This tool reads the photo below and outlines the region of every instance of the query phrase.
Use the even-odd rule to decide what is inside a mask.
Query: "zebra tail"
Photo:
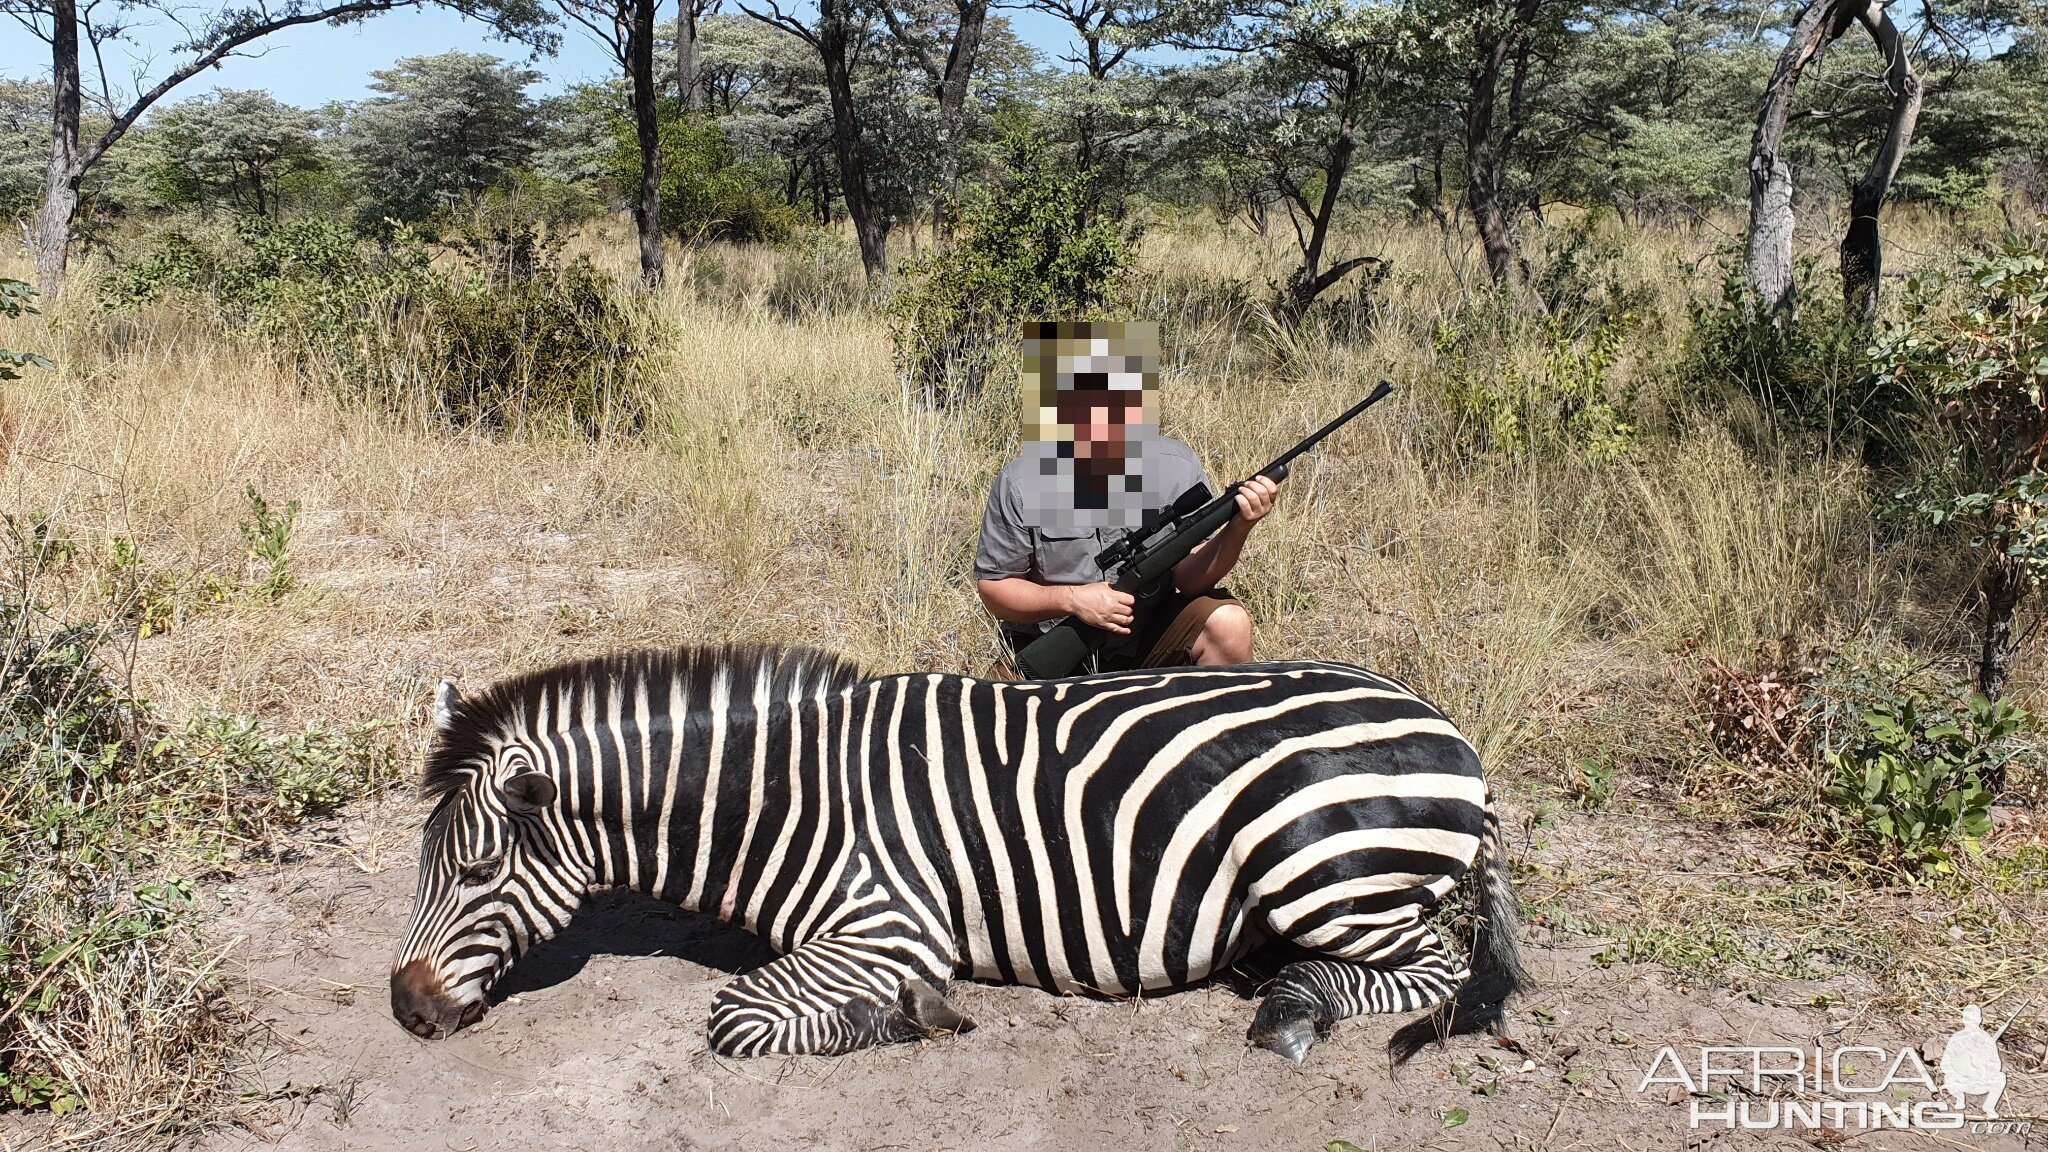
[[[1504,835],[1489,791],[1487,795],[1479,863],[1473,874],[1477,888],[1477,907],[1469,977],[1459,989],[1428,1016],[1398,1029],[1387,1046],[1394,1065],[1403,1064],[1433,1041],[1440,1042],[1451,1036],[1491,1029],[1499,1032],[1505,1020],[1505,1002],[1527,982],[1520,954],[1520,908],[1509,871]]]

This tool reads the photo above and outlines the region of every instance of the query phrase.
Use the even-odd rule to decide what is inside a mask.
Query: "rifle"
[[[1167,507],[1148,514],[1143,522],[1097,554],[1096,562],[1105,572],[1121,567],[1112,586],[1135,596],[1169,575],[1173,567],[1237,515],[1235,497],[1245,481],[1239,481],[1212,499],[1206,485],[1196,484]],[[1030,680],[1066,676],[1117,635],[1067,616],[1016,654],[1015,664],[1019,673]],[[1279,483],[1287,478],[1292,462],[1394,390],[1390,382],[1382,380],[1369,396],[1336,418],[1256,473]],[[1163,532],[1168,534],[1150,544],[1145,543]]]

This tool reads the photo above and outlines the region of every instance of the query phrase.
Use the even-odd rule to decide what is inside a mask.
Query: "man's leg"
[[[1144,657],[1120,667],[1163,667],[1241,663],[1250,661],[1252,649],[1252,625],[1247,611],[1226,589],[1220,587],[1198,596],[1189,597],[1173,592],[1154,608],[1154,615],[1132,648],[1145,653]]]
[[[1192,645],[1191,652],[1193,664],[1200,665],[1237,664],[1251,662],[1253,650],[1253,631],[1251,619],[1241,603],[1233,600],[1215,606],[1206,619]]]

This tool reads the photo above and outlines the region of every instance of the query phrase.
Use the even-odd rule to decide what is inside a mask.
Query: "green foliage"
[[[1473,329],[1453,323],[1439,325],[1435,349],[1447,368],[1444,384],[1446,404],[1461,426],[1475,435],[1477,445],[1519,456],[1570,451],[1601,461],[1624,455],[1634,438],[1635,428],[1623,419],[1608,393],[1610,374],[1628,329],[1636,322],[1632,312],[1579,329],[1554,317],[1541,321],[1537,331],[1541,352],[1534,370],[1508,360],[1488,372],[1472,356]]]
[[[0,277],[0,317],[15,318],[25,314],[34,314],[38,311],[27,302],[35,295],[35,290],[25,282]],[[48,370],[55,367],[48,359],[34,353],[13,351],[0,347],[0,380],[19,379],[21,367],[33,366]]]
[[[1961,273],[1969,298],[1946,315],[1935,312],[1938,285],[1910,285],[1904,317],[1880,327],[1869,352],[1879,378],[1927,399],[1940,412],[1939,424],[1949,444],[1944,467],[1899,495],[1902,506],[1916,519],[1935,528],[1957,523],[1968,529],[1971,548],[2008,559],[2033,583],[2048,575],[2048,469],[2041,455],[2048,432],[2048,239],[2024,240],[2013,236],[2000,250],[1971,259]]]
[[[1822,683],[1817,699],[1825,716],[1818,751],[1826,770],[1822,797],[1831,811],[1833,832],[1843,846],[1876,863],[1910,870],[1950,871],[1956,850],[1969,848],[1988,831],[1995,784],[2011,760],[2030,751],[2021,738],[2034,720],[2010,701],[1991,701],[1977,693],[1962,694],[1911,664],[1881,664],[1871,668],[1839,663]]]
[[[953,244],[905,267],[911,284],[891,302],[889,312],[899,367],[932,395],[977,389],[1023,321],[1101,318],[1117,306],[1135,257],[1139,228],[1089,212],[1088,173],[1074,171],[1058,151],[1037,138],[1019,133],[1003,141],[1000,179],[971,195],[960,208]]]
[[[1858,320],[1844,314],[1839,291],[1824,289],[1816,261],[1806,257],[1795,269],[1797,312],[1772,319],[1756,315],[1739,268],[1725,270],[1718,300],[1693,306],[1683,375],[1699,396],[1724,401],[1731,393],[1748,396],[1773,424],[1777,436],[1811,436],[1832,444],[1897,452],[1907,447],[1917,410],[1913,397],[1867,371],[1864,330]]]
[[[159,1004],[151,973],[190,963],[201,942],[190,908],[191,884],[179,874],[189,866],[212,869],[223,856],[274,855],[289,842],[292,827],[396,778],[393,754],[373,727],[268,736],[251,719],[209,713],[167,730],[114,672],[126,621],[107,603],[97,618],[65,624],[32,597],[58,534],[23,532],[17,523],[11,596],[0,604],[0,805],[0,1105],[67,1113],[91,1099],[93,1069],[62,1045],[110,1002],[151,1018],[136,1043],[186,1048],[156,1054],[167,1063],[185,1064],[189,1046],[224,1042],[223,1017],[209,1006],[208,984]]]
[[[267,603],[277,603],[295,584],[289,572],[290,543],[300,506],[297,500],[290,501],[281,514],[274,511],[252,482],[247,486],[245,494],[251,505],[252,519],[239,522],[238,527],[248,545],[250,559],[263,566],[263,575],[253,589],[258,598]]]
[[[660,197],[663,228],[686,239],[776,242],[786,239],[801,221],[797,210],[785,204],[770,175],[761,164],[740,162],[720,123],[706,116],[686,114],[664,119],[660,126],[661,173]],[[614,187],[625,195],[638,188],[641,155],[631,118],[615,113],[611,123],[614,142],[609,173]]]
[[[163,238],[151,256],[110,273],[100,288],[109,307],[129,308],[172,296],[209,308],[226,330],[257,338],[305,377],[354,400],[451,423],[499,430],[565,424],[589,434],[637,425],[642,413],[639,387],[642,358],[652,339],[649,315],[631,296],[583,262],[561,265],[558,244],[541,236],[530,220],[483,215],[458,218],[449,242],[470,259],[457,268],[435,263],[425,242],[402,226],[383,245],[362,241],[345,224],[315,219],[276,224],[254,219],[239,220],[235,241],[214,252],[175,232]]]
[[[454,205],[502,184],[533,153],[535,108],[525,89],[542,77],[536,72],[506,64],[493,56],[455,51],[438,55],[401,58],[390,70],[373,71],[372,89],[381,94],[354,107],[345,120],[338,144],[354,170],[362,205],[361,220],[367,229],[381,228],[389,220],[422,225]]]

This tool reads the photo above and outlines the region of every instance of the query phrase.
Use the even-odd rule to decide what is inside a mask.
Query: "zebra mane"
[[[667,703],[670,683],[679,683],[687,713],[708,709],[713,685],[722,674],[729,683],[750,685],[765,676],[770,700],[828,694],[866,679],[866,672],[843,655],[808,646],[740,645],[725,644],[614,653],[557,664],[508,677],[460,699],[429,750],[420,793],[428,799],[441,799],[463,787],[503,735],[515,729],[518,717],[533,714],[548,695],[593,682],[645,682],[662,688],[649,696]],[[730,694],[728,707],[750,708],[752,692]]]

